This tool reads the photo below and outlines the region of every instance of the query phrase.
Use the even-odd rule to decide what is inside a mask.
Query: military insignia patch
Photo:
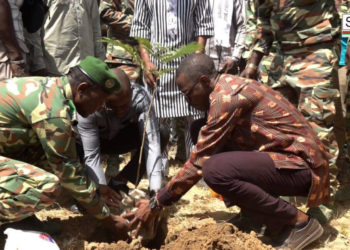
[[[105,87],[111,89],[109,88],[113,88],[115,86],[115,82],[114,79],[108,79],[105,83]]]

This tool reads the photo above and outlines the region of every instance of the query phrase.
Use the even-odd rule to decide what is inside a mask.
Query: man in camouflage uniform
[[[138,45],[137,41],[129,36],[131,24],[133,18],[134,6],[134,0],[123,0],[119,1],[111,0],[102,0],[99,8],[101,20],[108,26],[107,32],[107,36],[119,42],[133,46]],[[128,75],[129,79],[133,82],[138,82],[140,79],[140,67],[134,62],[132,57],[126,51],[123,47],[112,44],[107,44],[106,62],[108,63],[110,67],[119,67]]]
[[[96,185],[85,174],[77,156],[75,141],[75,130],[73,126],[75,122],[76,112],[83,116],[87,116],[100,108],[104,103],[109,94],[120,88],[119,80],[108,68],[105,63],[96,58],[87,57],[80,65],[71,69],[67,76],[57,78],[41,77],[14,78],[0,83],[0,190],[0,225],[22,220],[31,216],[36,212],[52,204],[57,196],[60,186],[66,189],[92,214],[98,219],[104,220],[104,224],[116,232],[126,226],[121,218],[111,215],[104,201],[96,191]]]
[[[333,174],[333,187],[337,186],[335,177],[337,173],[335,162],[338,154],[338,147],[334,135],[335,102],[339,96],[335,75],[337,71],[337,58],[334,48],[339,25],[339,20],[333,0],[289,1],[281,1],[264,0],[256,2],[258,18],[257,38],[254,44],[253,52],[242,75],[248,78],[257,78],[257,68],[263,56],[268,54],[274,40],[278,41],[281,64],[283,69],[276,72],[269,72],[269,85],[283,94],[298,108],[311,124],[321,140],[327,147],[330,154],[330,167]]]
[[[247,61],[250,57],[250,56],[253,51],[253,46],[256,38],[257,30],[257,16],[255,2],[254,0],[246,0],[247,8],[247,21],[246,28],[247,32],[246,37],[246,50],[243,54],[243,58]],[[281,59],[275,61],[276,56],[278,55],[277,51],[278,45],[277,41],[274,41],[271,49],[268,55],[265,55],[262,59],[260,63],[259,80],[265,84],[268,84],[268,75],[271,68],[275,68],[271,71],[278,72],[282,70],[281,63]]]

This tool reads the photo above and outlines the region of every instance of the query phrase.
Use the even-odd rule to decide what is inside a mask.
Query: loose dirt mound
[[[178,235],[173,235],[172,237],[174,240],[163,246],[161,249],[166,250],[183,249],[192,250],[196,250],[200,249],[205,250],[210,250],[214,249],[218,250],[229,250],[233,249],[237,250],[242,249],[253,249],[257,250],[274,249],[270,246],[267,246],[257,239],[253,233],[249,234],[243,233],[237,230],[234,226],[230,224],[226,224],[222,225],[213,224],[211,225],[206,225],[198,229],[183,232]]]
[[[238,231],[233,225],[229,224],[218,225],[216,224],[212,224],[208,225],[205,225],[199,228],[195,228],[189,229],[183,232],[168,235],[166,242],[161,248],[163,250],[172,250],[176,249],[187,250],[199,250],[197,249],[206,250],[243,250],[250,249],[259,250],[274,249],[270,246],[267,246],[257,239],[254,233],[248,234]],[[125,242],[120,241],[110,245],[106,245],[107,249],[119,249],[121,250],[142,249],[142,247],[137,241],[133,241],[130,245]],[[100,244],[95,248],[90,244],[91,249],[102,249]]]

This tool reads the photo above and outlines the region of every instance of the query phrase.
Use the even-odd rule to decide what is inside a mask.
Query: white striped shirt
[[[214,31],[213,26],[212,14],[209,2],[209,0],[179,0],[175,1],[165,0],[135,0],[134,18],[132,24],[130,35],[132,37],[139,37],[149,39],[152,44],[157,43],[164,47],[168,47],[171,49],[175,49],[194,41],[197,36],[212,36]],[[179,90],[175,82],[175,71],[162,75],[158,83],[158,90],[155,101],[155,109],[158,117],[162,118],[181,117],[200,113],[188,105],[183,95]],[[171,68],[177,68],[183,58],[179,58],[165,65],[160,65],[159,61],[151,57],[152,61],[159,70]],[[174,21],[174,13],[177,20],[175,18],[175,25],[169,25],[166,17],[171,17]],[[147,86],[147,91],[152,92],[152,90]],[[175,13],[171,12],[175,9]]]
[[[231,18],[231,24],[230,29],[226,34],[229,38],[230,47],[222,46],[215,44],[214,37],[207,41],[206,52],[214,62],[217,70],[220,70],[227,59],[232,59],[237,62],[240,59],[245,48],[246,40],[245,42],[246,32],[246,11],[245,0],[210,0],[212,8],[214,9],[215,5],[217,5],[219,1],[222,3],[232,1],[233,1],[233,6],[232,13],[228,13]],[[215,35],[219,29],[214,25]],[[214,10],[213,16],[214,20],[216,18],[216,14]],[[219,23],[219,25],[224,25],[223,23]],[[221,8],[219,11],[223,11]]]

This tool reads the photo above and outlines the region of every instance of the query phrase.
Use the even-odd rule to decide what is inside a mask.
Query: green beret
[[[81,71],[95,83],[101,86],[105,91],[110,93],[115,92],[120,90],[121,86],[120,82],[116,75],[110,70],[106,63],[99,59],[91,56],[87,56],[79,65]]]

